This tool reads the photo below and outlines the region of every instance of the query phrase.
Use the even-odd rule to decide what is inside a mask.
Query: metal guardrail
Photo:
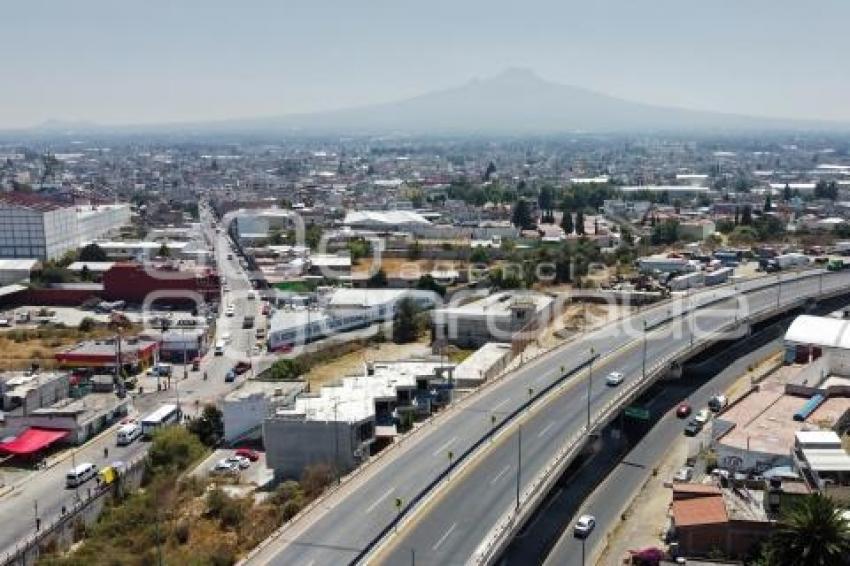
[[[539,499],[543,497],[551,485],[560,475],[565,466],[582,446],[588,437],[586,424],[578,431],[521,493],[519,508],[509,508],[477,549],[471,560],[476,564],[490,564],[495,560],[505,536],[522,525],[527,515],[535,509]],[[789,300],[781,301],[777,304],[769,304],[747,317],[722,326],[712,334],[688,345],[682,351],[669,354],[647,369],[646,376],[634,381],[605,404],[591,419],[591,430],[605,423],[620,410],[622,403],[637,396],[643,388],[654,381],[662,370],[666,370],[669,364],[715,342],[716,336],[747,323],[754,317],[796,304],[809,298],[796,296]],[[824,292],[821,286],[816,296]],[[766,285],[759,290],[771,287]],[[794,279],[798,282],[802,277]]]

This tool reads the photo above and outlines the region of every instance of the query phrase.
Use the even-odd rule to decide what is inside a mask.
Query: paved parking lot
[[[263,487],[272,481],[273,477],[272,471],[266,467],[265,453],[258,450],[259,459],[251,464],[249,467],[240,471],[238,477],[238,484],[244,486],[249,486],[253,489]],[[234,455],[236,450],[231,448],[225,449],[218,449],[200,463],[190,474],[197,477],[209,477],[213,478],[217,476],[209,472],[218,461]]]

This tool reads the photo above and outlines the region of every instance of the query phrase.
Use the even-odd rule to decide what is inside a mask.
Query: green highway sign
[[[648,421],[650,418],[650,414],[648,410],[644,408],[634,406],[630,406],[625,409],[625,416],[628,417],[640,420]]]

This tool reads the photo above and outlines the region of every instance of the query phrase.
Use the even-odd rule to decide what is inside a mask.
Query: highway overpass
[[[588,390],[590,394],[591,431],[606,422],[646,386],[678,361],[721,337],[713,332],[746,328],[750,318],[762,318],[799,305],[811,298],[844,293],[850,280],[850,273],[811,272],[765,277],[702,292],[650,307],[622,321],[603,327],[531,361],[505,377],[487,385],[438,416],[354,474],[264,544],[246,560],[249,564],[313,565],[361,562],[396,564],[455,564],[492,561],[587,438]],[[615,388],[604,385],[604,375],[613,370],[624,372],[626,382]],[[691,331],[695,319],[702,333]],[[522,469],[517,483],[518,462]]]

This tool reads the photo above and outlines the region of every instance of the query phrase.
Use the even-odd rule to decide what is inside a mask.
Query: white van
[[[73,488],[78,486],[95,477],[97,473],[97,466],[92,463],[81,463],[66,474],[66,487]]]
[[[142,435],[142,429],[140,425],[136,423],[128,423],[118,428],[117,433],[117,446],[125,446],[130,444]]]
[[[224,354],[224,350],[226,346],[225,340],[219,339],[216,344],[215,346],[214,355],[217,356],[221,356]]]

